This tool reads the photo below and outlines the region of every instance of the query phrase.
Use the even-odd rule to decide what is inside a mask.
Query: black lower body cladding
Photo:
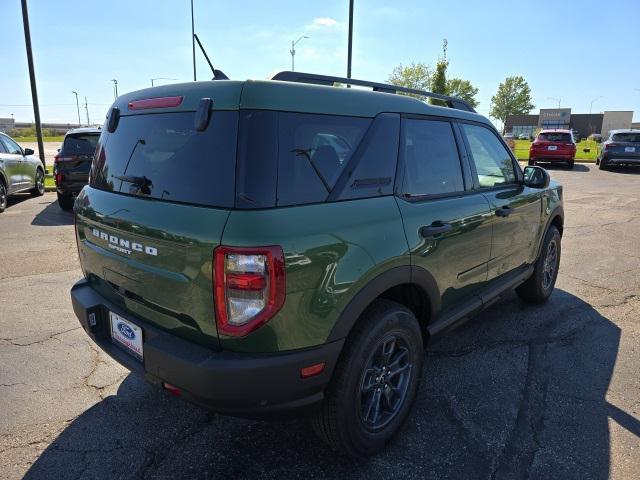
[[[149,381],[159,386],[167,383],[179,388],[181,397],[218,412],[243,416],[265,416],[291,410],[300,410],[317,405],[324,399],[324,393],[343,345],[343,340],[308,349],[267,354],[255,354],[215,351],[192,343],[152,326],[122,311],[100,296],[85,280],[81,280],[70,290],[74,311],[85,331],[105,352],[128,369],[143,376]],[[144,361],[140,361],[112,342],[109,325],[109,310],[128,319],[143,329],[144,345]],[[300,369],[323,362],[327,364],[321,374],[302,379]]]

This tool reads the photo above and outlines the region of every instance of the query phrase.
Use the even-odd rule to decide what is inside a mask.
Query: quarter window
[[[434,195],[464,191],[464,185],[460,161],[455,139],[451,124],[445,121],[407,119],[404,123],[403,155],[405,167],[403,193],[411,196]]]
[[[475,125],[462,123],[461,125],[466,137],[471,151],[471,155],[476,168],[477,176],[480,187],[484,188],[513,183],[516,181],[516,177],[515,170],[512,159],[509,153],[493,132],[487,128]]]

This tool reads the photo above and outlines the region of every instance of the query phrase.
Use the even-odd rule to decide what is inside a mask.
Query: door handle
[[[513,209],[509,206],[505,206],[501,208],[500,208],[495,211],[496,216],[501,217],[506,217],[513,213]]]
[[[425,226],[421,227],[420,232],[423,237],[429,237],[441,234],[448,232],[452,230],[452,225],[447,223],[443,223],[439,221],[434,222],[429,226]]]

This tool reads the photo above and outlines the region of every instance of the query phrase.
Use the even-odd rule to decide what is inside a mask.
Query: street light
[[[295,72],[294,63],[294,59],[296,51],[295,50],[295,45],[296,45],[303,39],[308,39],[311,37],[304,35],[295,40],[297,41],[291,41],[291,48],[290,52],[292,61],[292,65],[291,70]]]
[[[589,114],[593,113],[592,112],[592,106],[594,102],[604,97],[602,96],[600,96],[590,101],[590,105]]]
[[[547,97],[547,99],[553,100],[558,102],[558,108],[560,108],[561,104],[561,99],[559,98],[551,97]]]
[[[117,87],[118,83],[117,79],[113,79],[111,80],[114,84],[114,98],[117,99],[118,95]]]
[[[79,109],[78,94],[76,91],[72,91],[76,98],[77,111],[78,121],[78,126],[82,125],[81,124]]]
[[[154,85],[154,81],[159,80],[168,80],[173,81],[177,80],[176,78],[158,77],[151,79],[151,84],[152,88]]]

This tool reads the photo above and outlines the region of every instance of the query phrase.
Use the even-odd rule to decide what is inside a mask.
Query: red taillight
[[[167,382],[163,382],[162,384],[163,388],[169,392],[171,394],[175,396],[181,396],[181,389]]]
[[[167,97],[160,97],[145,99],[135,100],[128,103],[128,110],[136,110],[156,108],[163,108],[176,107],[180,105],[183,100],[183,96],[171,96]]]
[[[214,250],[214,295],[216,318],[219,333],[232,336],[244,336],[260,327],[274,316],[284,304],[286,283],[285,276],[284,256],[282,248],[278,246],[259,247],[253,248],[220,246]]]
[[[55,182],[56,184],[60,184],[62,182],[63,178],[63,174],[59,172],[55,174]]]
[[[605,145],[605,149],[613,148],[618,146],[618,144],[614,143],[609,143]]]

